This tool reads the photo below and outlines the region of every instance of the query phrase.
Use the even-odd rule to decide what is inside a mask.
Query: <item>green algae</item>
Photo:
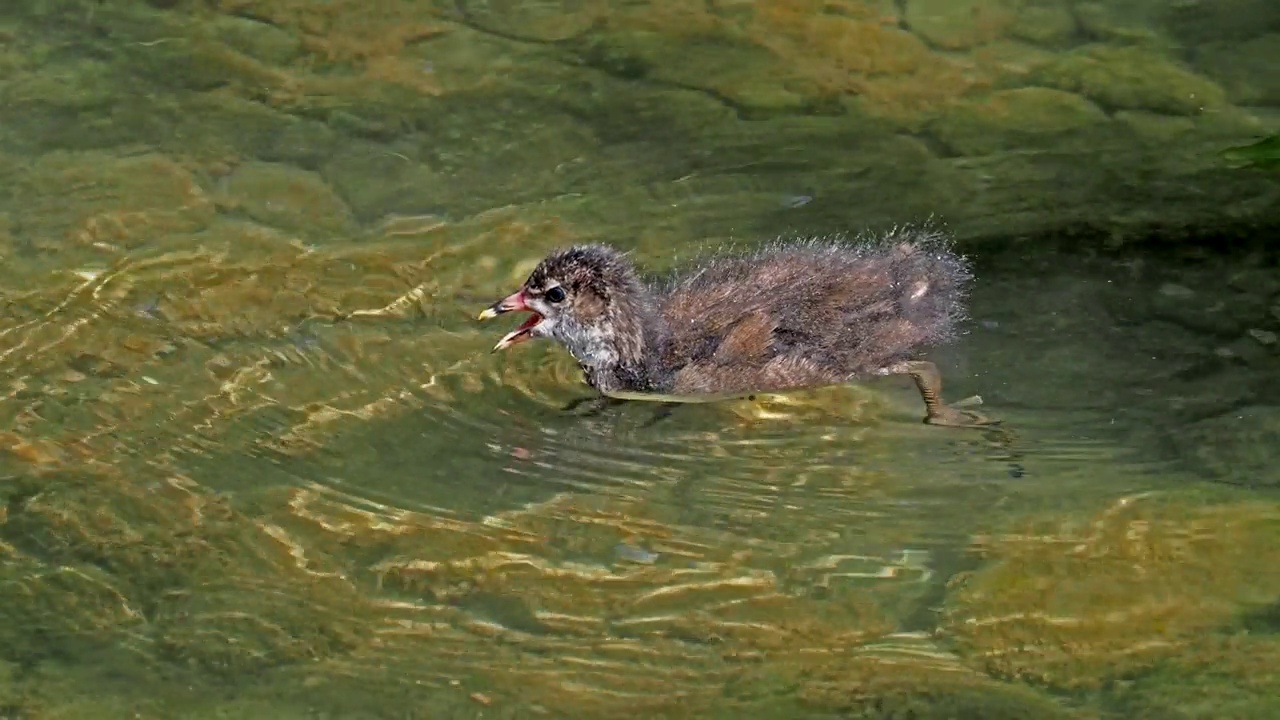
[[[1263,169],[1270,169],[1280,166],[1280,135],[1274,135],[1262,139],[1252,144],[1228,148],[1221,153],[1223,157],[1240,167]]]
[[[1047,86],[1081,94],[1110,109],[1140,109],[1179,115],[1191,115],[1220,108],[1226,104],[1226,92],[1212,81],[1175,64],[1162,54],[1139,47],[1117,47],[1094,45],[1076,50],[1047,65],[1033,76]]]
[[[1131,497],[1100,512],[1091,524],[1077,520],[1051,521],[990,539],[983,545],[993,562],[954,583],[944,628],[960,653],[998,677],[1021,679],[1060,690],[1097,689],[1130,677],[1146,675],[1169,663],[1195,663],[1202,649],[1201,636],[1232,625],[1251,605],[1280,594],[1280,574],[1268,563],[1254,562],[1272,552],[1280,535],[1280,514],[1270,502],[1206,505],[1159,497]]]

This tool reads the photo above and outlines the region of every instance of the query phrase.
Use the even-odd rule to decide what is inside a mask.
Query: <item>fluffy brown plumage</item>
[[[952,338],[964,314],[964,302],[971,275],[966,261],[951,250],[947,237],[934,230],[903,228],[877,239],[852,242],[824,239],[775,242],[753,253],[718,255],[672,275],[666,282],[645,283],[623,253],[605,245],[585,245],[552,252],[536,267],[520,290],[484,311],[483,318],[518,309],[534,314],[526,323],[500,340],[495,350],[535,337],[548,337],[562,344],[578,361],[589,385],[605,393],[620,391],[677,394],[764,392],[844,383],[874,375],[911,374],[928,407],[927,422],[973,425],[986,419],[945,406],[940,397],[941,381],[933,364],[913,359],[920,350]]]

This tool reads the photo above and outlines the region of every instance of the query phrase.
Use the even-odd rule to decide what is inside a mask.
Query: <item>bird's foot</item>
[[[929,410],[929,414],[925,417],[924,422],[928,424],[951,427],[960,427],[983,428],[998,425],[1001,421],[991,419],[979,413],[969,410],[964,410],[952,405],[939,404]]]

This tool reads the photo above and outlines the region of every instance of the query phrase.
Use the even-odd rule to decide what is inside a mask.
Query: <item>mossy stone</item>
[[[1055,142],[1064,134],[1110,122],[1105,113],[1090,101],[1076,94],[1048,88],[1029,87],[994,92],[986,98],[965,101],[952,108],[930,127],[931,132],[955,151],[963,155],[983,155],[1007,149],[1032,145],[1049,139]]]
[[[1225,106],[1226,92],[1211,80],[1182,67],[1164,54],[1140,47],[1115,47],[1103,45],[1093,45],[1062,56],[1059,60],[1040,69],[1033,77],[1040,84],[1066,91],[1078,93],[1109,109],[1138,109],[1177,115],[1190,115]]]

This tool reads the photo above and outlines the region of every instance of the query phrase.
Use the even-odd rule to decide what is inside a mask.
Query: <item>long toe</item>
[[[998,425],[1001,421],[991,419],[979,413],[971,411],[958,409],[951,406],[942,406],[925,418],[924,423],[952,427],[970,427],[977,428]]]

